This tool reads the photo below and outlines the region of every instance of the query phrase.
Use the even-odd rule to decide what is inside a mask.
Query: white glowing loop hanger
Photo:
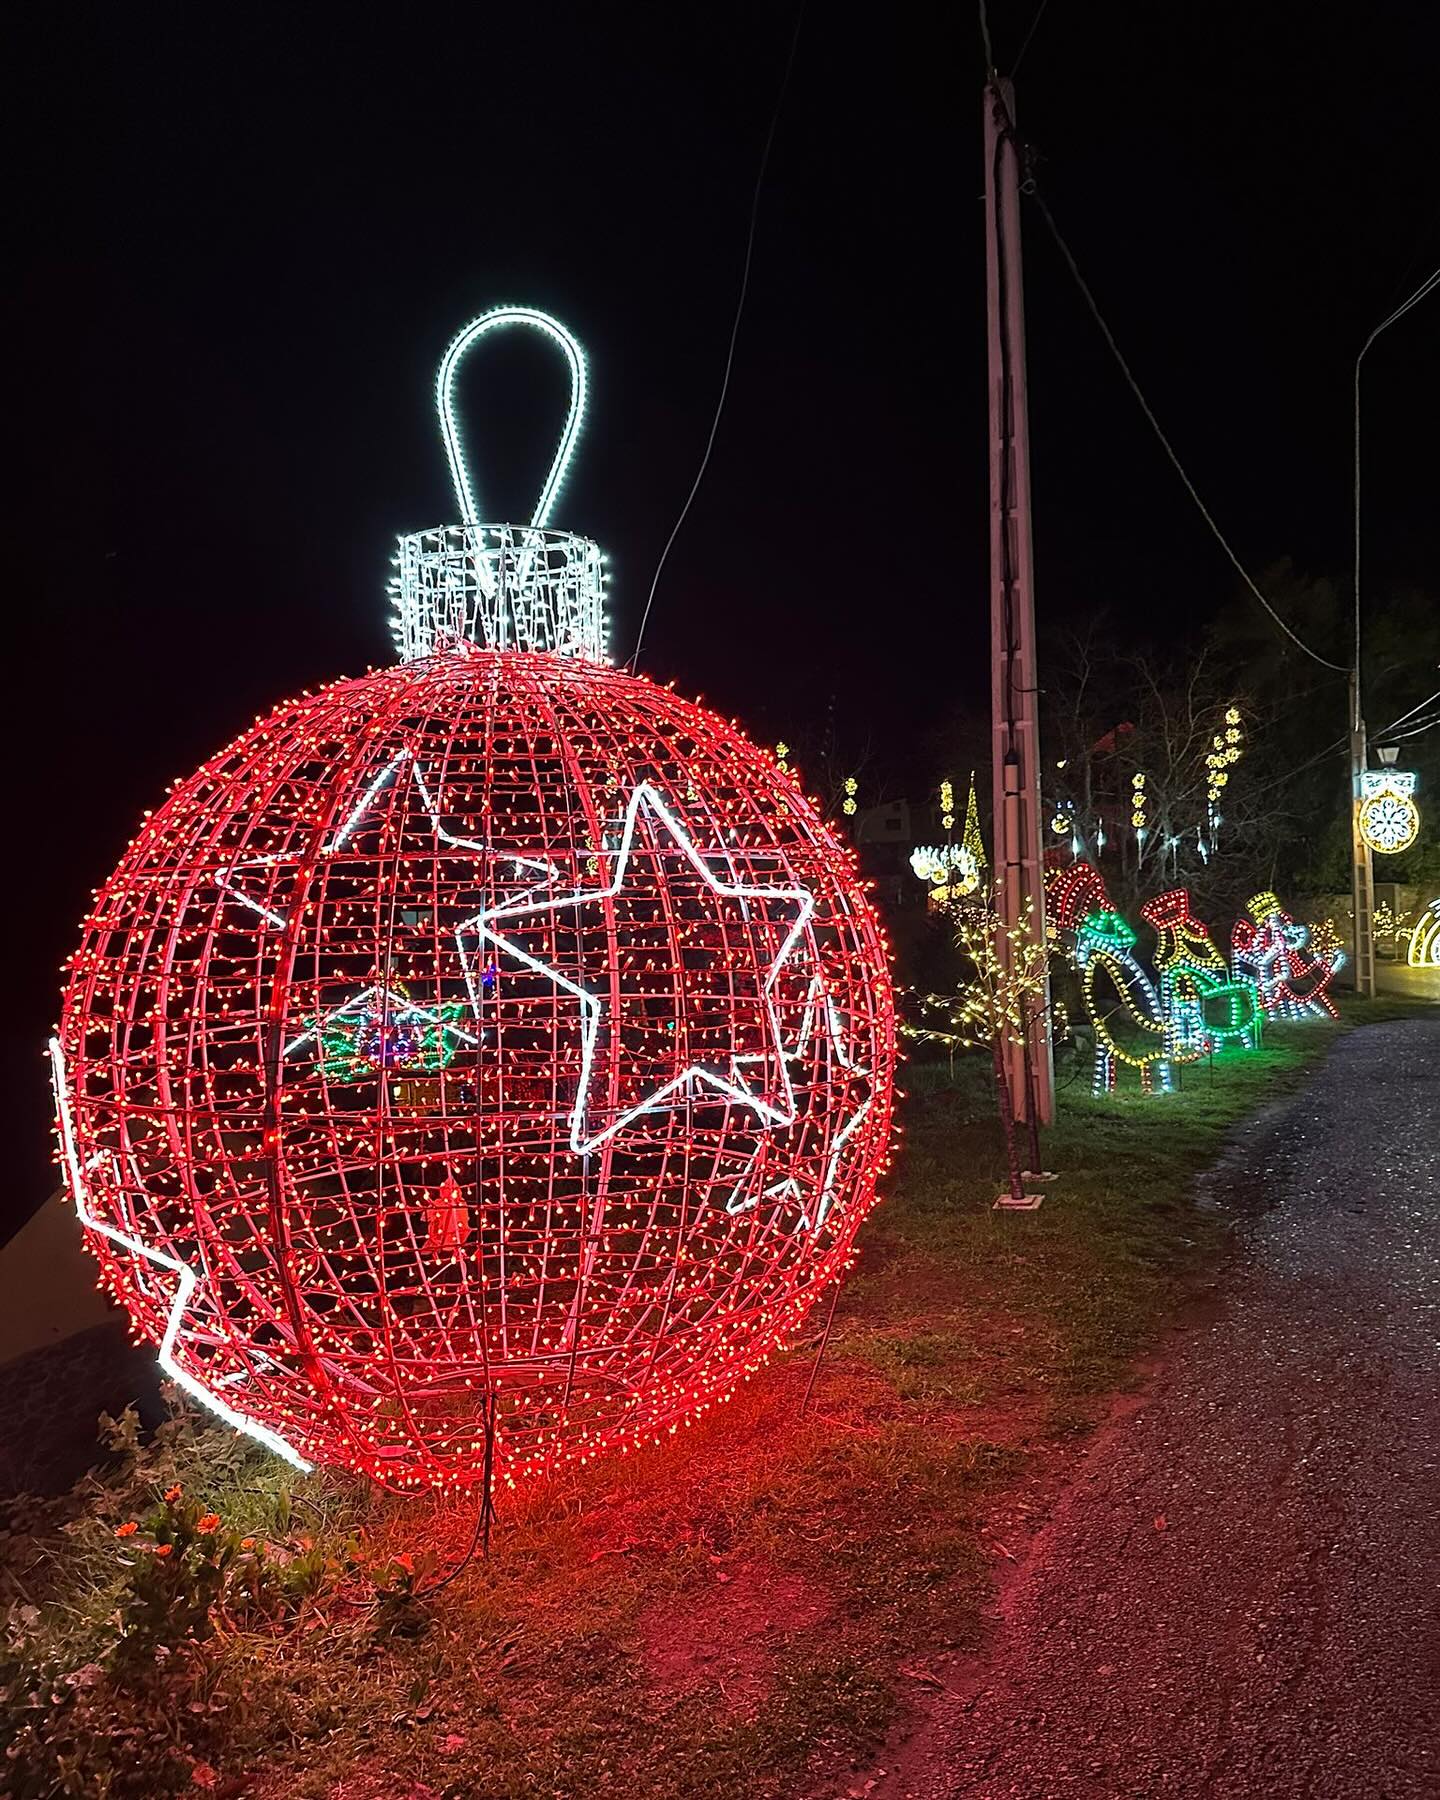
[[[586,416],[588,381],[584,353],[574,336],[554,318],[532,307],[502,306],[478,316],[453,338],[442,358],[434,390],[438,419],[462,522],[400,537],[390,591],[396,609],[392,629],[405,659],[431,654],[438,645],[469,640],[500,648],[543,650],[607,661],[603,556],[592,541],[549,525]],[[559,440],[528,524],[505,524],[482,518],[482,504],[458,418],[456,391],[461,362],[487,333],[521,325],[540,332],[562,352],[569,374],[569,400]]]
[[[546,527],[571,462],[583,423],[587,400],[587,375],[583,351],[574,336],[556,319],[534,308],[501,306],[476,318],[452,339],[438,370],[436,396],[442,434],[463,523],[474,528],[483,523],[455,411],[455,385],[461,362],[484,335],[502,327],[525,325],[541,331],[562,350],[570,370],[570,399],[565,424],[529,525],[536,528]]]

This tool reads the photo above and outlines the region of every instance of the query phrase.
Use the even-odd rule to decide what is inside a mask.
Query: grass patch
[[[1089,1098],[1088,1071],[1067,1070],[1045,1161],[1062,1173],[1036,1215],[993,1214],[1005,1170],[985,1069],[976,1058],[912,1069],[899,1179],[868,1227],[808,1409],[801,1411],[815,1343],[797,1348],[679,1442],[552,1482],[508,1504],[489,1561],[474,1561],[432,1601],[413,1600],[427,1570],[453,1567],[470,1539],[471,1502],[389,1499],[334,1475],[305,1477],[182,1414],[148,1444],[126,1419],[113,1428],[119,1460],[62,1501],[17,1506],[0,1541],[0,1596],[9,1603],[7,1647],[0,1656],[0,1734],[18,1745],[4,1792],[29,1800],[69,1793],[156,1796],[210,1789],[267,1800],[400,1800],[404,1795],[532,1800],[623,1792],[628,1800],[784,1800],[865,1763],[903,1709],[907,1667],[979,1640],[999,1531],[1047,1447],[1084,1431],[1205,1265],[1226,1222],[1193,1206],[1193,1183],[1237,1119],[1293,1089],[1349,1019],[1272,1030],[1264,1051],[1185,1070],[1183,1091],[1163,1099]],[[220,1515],[235,1557],[265,1561],[264,1610],[248,1613],[222,1580],[212,1636],[175,1642],[140,1679],[116,1661],[117,1620],[133,1616],[139,1552],[114,1533],[173,1488]],[[202,1588],[219,1539],[194,1531],[178,1550]],[[1416,1006],[1367,1005],[1365,1020],[1413,1016]]]

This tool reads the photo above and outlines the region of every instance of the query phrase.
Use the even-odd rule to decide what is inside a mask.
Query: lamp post
[[[1376,991],[1373,916],[1373,866],[1371,850],[1360,829],[1359,810],[1363,775],[1367,766],[1367,748],[1361,684],[1361,371],[1364,357],[1379,336],[1440,284],[1440,270],[1436,270],[1398,307],[1372,330],[1361,348],[1354,365],[1354,657],[1349,683],[1349,738],[1352,796],[1352,896],[1354,931],[1355,990],[1358,994],[1373,998]]]

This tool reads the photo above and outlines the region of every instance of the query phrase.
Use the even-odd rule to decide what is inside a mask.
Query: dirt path
[[[1228,1800],[1433,1800],[1440,1795],[1440,1020],[1375,1026],[1346,1036],[1299,1097],[1250,1128],[1210,1184],[1217,1201],[1249,1209],[1221,1308],[1182,1336],[1141,1403],[1119,1411],[1003,1594],[989,1661],[934,1699],[922,1730],[881,1760],[885,1775],[859,1788],[880,1800],[1052,1800],[1219,1795]]]

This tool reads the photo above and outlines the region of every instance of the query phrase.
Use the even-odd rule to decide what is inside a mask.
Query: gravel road
[[[1210,1202],[1244,1209],[1239,1251],[1213,1315],[1182,1334],[1143,1399],[1096,1439],[1063,1499],[1005,1592],[990,1658],[965,1693],[937,1699],[926,1724],[870,1790],[878,1800],[1069,1800],[1073,1797],[1223,1796],[1225,1800],[1436,1800],[1440,1795],[1440,1019],[1373,1026],[1345,1036],[1300,1095],[1250,1126],[1209,1182]]]

